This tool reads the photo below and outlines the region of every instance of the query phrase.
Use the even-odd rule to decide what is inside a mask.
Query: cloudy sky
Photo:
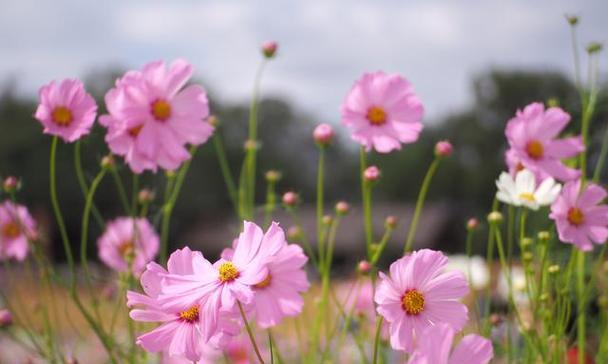
[[[591,40],[608,41],[608,1],[602,0],[448,0],[441,1],[425,0],[313,0],[299,1],[273,0],[222,1],[133,0],[73,1],[2,0],[3,4],[0,14],[0,81],[12,78],[17,80],[20,93],[33,94],[39,85],[55,78],[83,76],[92,69],[105,69],[109,67],[138,67],[150,60],[183,57],[195,64],[197,73],[220,98],[227,101],[247,100],[259,56],[259,43],[274,38],[280,43],[280,56],[267,70],[263,85],[265,94],[283,95],[300,108],[325,121],[337,120],[339,103],[353,82],[362,72],[377,70],[400,73],[411,80],[424,102],[429,120],[466,106],[471,99],[469,81],[472,75],[492,67],[544,69],[571,71],[571,52],[568,26],[564,19],[565,12],[581,15],[580,37],[583,44]]]

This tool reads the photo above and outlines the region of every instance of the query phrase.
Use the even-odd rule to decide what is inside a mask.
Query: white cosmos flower
[[[497,190],[496,198],[502,202],[515,206],[524,206],[535,211],[541,206],[551,205],[555,201],[561,190],[561,185],[556,183],[554,179],[550,177],[543,180],[537,188],[534,174],[526,169],[517,172],[515,179],[507,172],[502,173],[496,182]]]
[[[490,272],[485,260],[485,259],[479,256],[473,256],[470,258],[465,255],[450,255],[446,269],[446,270],[450,271],[454,270],[461,271],[467,278],[472,288],[480,290],[486,287],[490,282]]]

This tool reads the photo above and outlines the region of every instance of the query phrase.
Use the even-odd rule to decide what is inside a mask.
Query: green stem
[[[324,228],[323,220],[324,210],[324,175],[325,153],[325,148],[322,144],[319,147],[319,155],[317,175],[317,194],[316,207],[317,229],[317,238],[318,246],[320,257],[320,264],[323,265],[324,263],[324,236],[323,232]]]
[[[606,129],[599,156],[595,169],[593,177],[593,182],[598,183],[601,177],[601,173],[603,168],[606,164],[606,160],[608,153],[608,126]]]
[[[53,209],[61,237],[69,268],[72,275],[72,280],[74,284],[76,278],[74,264],[74,260],[71,249],[68,235],[63,216],[58,201],[56,187],[56,154],[58,141],[58,137],[54,136],[52,140],[50,156],[50,178],[49,182],[51,201]]]
[[[227,190],[231,201],[235,210],[238,214],[238,199],[236,186],[230,170],[229,164],[228,162],[219,130],[216,130],[216,132],[212,139],[220,167]]]
[[[257,357],[257,358],[261,364],[265,364],[257,344],[250,326],[247,319],[241,303],[238,300],[237,302],[239,309],[240,314],[244,323],[250,340],[254,348],[255,353]]]
[[[276,209],[276,202],[275,181],[268,181],[267,186],[267,191],[266,196],[264,224],[265,227],[269,226],[273,217],[274,210]]]
[[[417,227],[418,222],[425,200],[431,181],[436,171],[441,160],[441,157],[435,157],[428,170],[424,178],[417,200],[414,215],[409,228],[407,237],[404,246],[404,254],[411,250]]]
[[[373,359],[372,364],[377,364],[378,355],[380,343],[381,330],[382,326],[383,318],[382,316],[378,316],[378,320],[376,326],[375,338],[374,343]]]
[[[295,209],[291,207],[287,207],[287,211],[291,216],[296,226],[302,234],[302,245],[306,253],[310,258],[312,262],[314,267],[320,272],[322,268],[319,264],[317,257],[312,247],[304,230],[303,231],[303,226],[299,217]]]
[[[75,142],[74,155],[74,162],[77,178],[84,198],[88,195],[88,189],[82,165],[81,156],[81,141],[79,140]],[[105,225],[103,218],[94,203],[92,209],[92,213],[100,229],[103,230]]]
[[[370,262],[372,266],[375,266],[376,264],[379,260],[394,230],[394,229],[390,228],[386,228],[382,238],[378,245],[378,247],[372,258]]]
[[[472,271],[471,267],[472,263],[472,243],[475,229],[467,229],[467,232],[465,244],[465,250],[467,258],[467,273],[468,277],[469,285],[472,289],[471,290],[473,301],[473,308],[474,314],[476,318],[476,322],[478,331],[481,332],[480,321],[480,316],[479,309],[477,303],[477,291],[472,283],[473,279]]]
[[[586,323],[585,306],[586,308],[585,299],[585,267],[586,261],[585,256],[585,252],[578,250],[577,253],[577,274],[576,278],[577,288],[577,333],[578,355],[578,363],[584,363],[586,359]]]
[[[366,248],[368,259],[371,259],[371,247],[373,242],[372,221],[372,214],[371,207],[372,203],[371,198],[371,188],[370,184],[366,181],[364,177],[364,173],[367,167],[366,154],[364,147],[360,147],[360,174],[362,197],[363,208],[364,216],[364,226],[366,242]]]

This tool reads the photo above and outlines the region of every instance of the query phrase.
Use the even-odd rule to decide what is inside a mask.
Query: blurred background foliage
[[[431,185],[429,203],[443,202],[449,218],[442,228],[442,242],[435,246],[450,252],[462,251],[464,238],[464,224],[469,217],[476,216],[482,220],[489,209],[495,192],[494,180],[505,167],[503,154],[505,149],[504,127],[515,111],[531,102],[555,100],[573,116],[568,132],[577,133],[580,128],[580,99],[573,83],[563,74],[545,71],[492,70],[478,74],[472,79],[471,86],[476,101],[467,109],[456,111],[437,120],[425,120],[426,126],[418,142],[390,155],[373,155],[370,160],[381,168],[383,176],[374,193],[376,203],[411,204],[415,201],[421,181],[432,158],[434,143],[445,138],[454,144],[455,154],[443,163]],[[53,228],[48,189],[48,158],[51,138],[41,133],[41,126],[32,117],[36,107],[36,99],[14,95],[15,85],[9,81],[0,86],[0,176],[15,175],[22,179],[21,201],[27,204],[47,231],[48,241],[59,241],[57,233]],[[281,170],[283,178],[278,185],[278,193],[293,189],[300,193],[304,203],[314,203],[317,152],[311,137],[312,130],[319,121],[310,113],[276,96],[264,98],[261,102],[259,118],[260,151],[257,190],[258,202],[262,205],[265,194],[264,172],[269,169]],[[171,227],[172,243],[183,242],[187,228],[193,224],[200,228],[217,222],[219,217],[234,218],[212,143],[199,147],[176,207]],[[336,110],[335,120],[321,120],[334,124],[339,134],[336,141],[329,150],[326,195],[329,202],[344,199],[356,205],[360,198],[357,146],[350,141],[346,131],[338,125],[339,115]],[[220,130],[232,171],[236,177],[241,164],[249,109],[247,104],[222,104],[214,98],[210,89],[211,111],[220,119]],[[59,195],[72,236],[79,234],[83,198],[74,173],[74,145],[62,145],[59,152],[58,175]],[[89,181],[97,173],[100,159],[109,151],[103,141],[106,130],[97,125],[82,146],[83,160]],[[592,146],[589,158],[592,167],[596,163],[599,146],[604,135],[608,113],[607,93],[602,93],[591,129]],[[100,70],[85,78],[88,88],[100,105],[100,113],[104,113],[103,95],[122,72],[118,70]],[[106,178],[96,197],[96,203],[105,218],[110,219],[122,214],[115,187],[110,178]],[[156,192],[157,198],[151,216],[157,215],[165,182],[162,174],[145,173],[140,179],[140,187],[148,187]],[[56,259],[64,259],[59,245],[51,245],[50,250]],[[119,163],[125,186],[131,186],[130,174]],[[99,236],[99,227],[92,225],[92,236]],[[480,235],[479,247],[485,246]],[[92,254],[96,244],[89,244]]]

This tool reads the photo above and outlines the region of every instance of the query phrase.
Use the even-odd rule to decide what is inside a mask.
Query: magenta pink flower
[[[583,251],[591,251],[593,248],[593,243],[600,244],[605,244],[608,237],[608,206],[602,203],[607,194],[604,188],[595,184],[587,184],[581,191],[581,180],[576,181],[571,181],[565,184],[560,195],[551,207],[550,219],[555,220],[560,240],[564,242],[574,244]]]
[[[35,118],[41,122],[44,127],[43,133],[60,137],[67,142],[72,142],[89,133],[95,119],[97,110],[97,106],[92,96],[87,93],[81,81],[74,79],[66,79],[57,83],[53,80],[48,84],[41,87],[39,91],[39,97],[40,103],[35,113]]]
[[[411,143],[416,141],[423,128],[421,121],[423,114],[423,106],[410,83],[398,74],[387,74],[383,72],[365,73],[353,86],[341,107],[342,123],[352,130],[352,139],[360,143],[368,151],[374,148],[377,152],[385,153],[400,149],[402,143]]]
[[[335,133],[331,125],[325,123],[321,123],[315,127],[313,133],[313,137],[316,143],[323,146],[330,144],[334,137]]]
[[[410,358],[407,364],[486,364],[493,358],[493,350],[491,341],[480,336],[472,334],[464,337],[452,352],[451,350],[455,332],[451,326],[442,323],[428,327],[424,330],[422,336],[424,339],[418,342],[416,350]]]
[[[310,287],[304,267],[308,259],[300,246],[287,243],[284,232],[277,222],[273,222],[265,234],[260,227],[255,226],[255,235],[259,237],[263,236],[258,255],[265,259],[268,272],[265,278],[252,286],[255,296],[252,306],[255,313],[258,325],[263,328],[267,328],[278,325],[285,316],[296,316],[301,313],[304,302],[300,294]],[[234,249],[225,249],[222,258],[230,260],[234,254]],[[236,240],[235,248],[240,243]]]
[[[434,151],[436,156],[445,157],[446,157],[450,156],[453,152],[453,147],[451,143],[447,140],[443,140],[436,143]]]
[[[34,240],[36,237],[36,224],[25,206],[19,205],[7,200],[0,205],[0,260],[7,260],[11,258],[21,261],[25,260],[29,250],[29,245],[28,240]]]
[[[108,129],[106,141],[114,154],[124,156],[126,161],[135,173],[140,173],[144,170],[156,171],[158,167],[168,170],[174,170],[191,157],[184,144],[198,145],[205,142],[213,132],[213,128],[205,119],[210,115],[206,92],[201,86],[191,85],[183,88],[193,73],[193,67],[184,60],[176,60],[167,67],[163,61],[157,61],[145,65],[141,71],[128,71],[105,96],[105,100],[109,114],[100,117],[100,123]]]
[[[122,217],[114,220],[107,224],[106,229],[102,236],[98,240],[98,253],[101,261],[111,268],[119,272],[131,271],[137,275],[145,269],[147,263],[153,260],[159,249],[159,238],[151,225],[147,219],[141,218],[134,219],[129,217]]]
[[[461,330],[468,318],[468,311],[466,306],[457,300],[469,293],[469,287],[466,279],[462,273],[457,271],[444,272],[448,259],[443,253],[427,249],[423,249],[412,253],[392,263],[390,267],[390,277],[380,272],[380,281],[374,299],[377,304],[377,312],[389,322],[391,346],[396,350],[403,350],[409,353],[414,351],[414,344],[425,328],[433,324],[446,323],[456,330]]]
[[[505,131],[510,147],[505,157],[511,172],[524,168],[528,169],[538,176],[538,181],[550,176],[559,180],[566,181],[578,178],[581,172],[565,166],[560,160],[573,157],[584,150],[584,146],[581,136],[556,139],[561,131],[565,128],[570,120],[570,116],[560,108],[552,107],[545,110],[543,103],[533,103],[525,107],[523,111],[518,110],[515,117],[509,120]]]
[[[127,303],[129,307],[142,306],[131,310],[130,316],[133,320],[145,322],[158,322],[162,324],[153,330],[138,337],[136,343],[149,352],[163,352],[170,356],[184,357],[191,361],[200,361],[205,343],[218,348],[226,345],[229,338],[238,334],[240,330],[238,323],[232,319],[232,313],[222,312],[219,320],[215,320],[217,315],[212,309],[217,303],[209,304],[205,301],[194,299],[171,308],[164,307],[160,302],[159,298],[166,284],[164,277],[168,275],[177,276],[189,276],[205,274],[204,267],[198,266],[198,258],[203,259],[201,252],[194,252],[187,248],[173,252],[168,261],[168,271],[153,262],[148,264],[146,271],[140,276],[144,294],[131,291],[127,292]]]

